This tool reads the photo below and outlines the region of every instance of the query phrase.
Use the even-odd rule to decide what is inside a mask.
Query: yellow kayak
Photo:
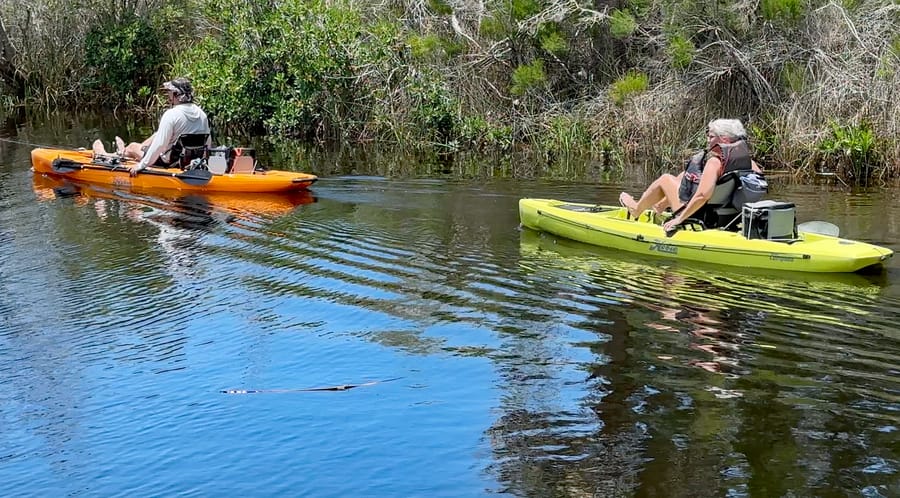
[[[788,240],[748,239],[743,233],[716,229],[682,229],[669,236],[663,230],[660,217],[651,211],[644,212],[638,220],[630,219],[625,208],[576,203],[545,199],[520,199],[519,204],[520,221],[525,227],[588,244],[641,254],[743,267],[806,272],[854,272],[880,267],[894,254],[890,249],[866,243],[801,230]]]
[[[130,160],[115,161],[95,160],[91,151],[78,151],[39,148],[31,151],[33,172],[72,180],[81,183],[150,190],[156,189],[211,192],[288,192],[308,189],[317,179],[316,175],[274,170],[239,173],[214,174],[207,170],[183,170],[176,168],[147,168],[132,178],[128,170],[137,163]]]

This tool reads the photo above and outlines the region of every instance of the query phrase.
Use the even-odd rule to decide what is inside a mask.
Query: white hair
[[[747,135],[746,131],[740,120],[734,119],[716,119],[708,123],[708,131],[714,135],[720,137],[726,137],[734,140],[741,139],[745,139]]]

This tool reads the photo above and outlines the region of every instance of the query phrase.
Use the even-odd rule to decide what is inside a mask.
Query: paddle
[[[799,224],[797,227],[798,231],[830,236],[838,237],[840,229],[837,225],[823,221],[810,221]]]
[[[94,162],[86,164],[67,159],[58,158],[53,161],[51,166],[54,171],[60,173],[70,173],[84,169],[99,169],[113,171],[127,171],[130,169],[120,163],[114,162],[110,163]],[[213,175],[210,171],[201,169],[192,169],[176,173],[160,170],[147,168],[140,171],[139,174],[173,177],[193,186],[201,186],[205,185],[212,179]]]

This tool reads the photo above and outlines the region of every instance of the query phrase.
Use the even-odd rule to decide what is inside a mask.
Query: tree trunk
[[[22,74],[16,66],[16,51],[10,40],[4,23],[2,18],[0,18],[0,81],[8,87],[14,95],[20,99],[25,97],[26,82]]]

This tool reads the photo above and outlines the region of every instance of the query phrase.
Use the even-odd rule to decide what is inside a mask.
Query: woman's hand
[[[682,220],[680,216],[676,216],[665,223],[663,226],[664,231],[668,233],[678,228],[676,227],[681,224],[683,220]]]

